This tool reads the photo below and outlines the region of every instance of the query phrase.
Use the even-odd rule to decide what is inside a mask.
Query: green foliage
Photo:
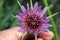
[[[47,0],[49,4],[57,4],[55,3],[59,0]]]

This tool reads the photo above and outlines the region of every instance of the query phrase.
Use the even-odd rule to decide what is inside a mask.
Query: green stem
[[[30,0],[30,5],[33,10],[33,7],[32,0]]]
[[[35,40],[38,40],[36,34],[35,36]]]
[[[19,5],[20,7],[21,5],[21,3],[17,0],[17,1]]]
[[[60,40],[59,39],[56,27],[54,20],[52,19],[51,23],[52,23],[54,31],[54,33],[56,37],[55,36],[56,40]],[[47,0],[43,0],[45,6],[48,6],[48,4]],[[50,17],[52,15],[50,9],[47,11],[49,15]]]
[[[28,32],[25,32],[22,37],[22,39],[26,36]]]

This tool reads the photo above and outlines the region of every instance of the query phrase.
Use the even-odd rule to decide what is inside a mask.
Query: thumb
[[[21,32],[19,32],[20,27],[13,27],[15,28],[6,29],[8,30],[1,31],[0,36],[1,36],[6,39],[8,40],[12,39],[10,40],[18,40],[22,37],[23,33]]]

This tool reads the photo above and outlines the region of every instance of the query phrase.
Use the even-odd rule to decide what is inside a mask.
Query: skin
[[[0,40],[21,40],[21,38],[23,34],[24,33],[17,31],[21,28],[19,27],[13,27],[15,28],[11,28],[3,31],[0,31]],[[41,31],[40,35],[38,36],[41,37],[37,39],[40,40],[52,40],[52,39],[54,35],[51,31],[47,32],[49,33]]]

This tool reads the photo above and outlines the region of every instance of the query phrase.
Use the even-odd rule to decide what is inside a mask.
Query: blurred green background
[[[15,15],[19,13],[20,11],[20,7],[17,2],[17,0],[0,0],[0,30],[4,30],[9,28],[14,27],[18,25],[17,22],[20,20],[18,20],[11,15]],[[52,4],[53,4],[53,7],[51,8],[52,14],[58,12],[60,12],[60,0],[48,0],[49,5]],[[60,13],[53,17],[54,20],[56,25],[57,31],[60,37]],[[39,6],[40,4],[43,8],[44,5],[43,0],[33,0],[33,5],[35,2],[39,2]],[[22,5],[27,6],[25,5],[31,1],[28,0],[19,0]],[[54,38],[53,40],[55,40]],[[52,30],[53,32],[53,29]]]

